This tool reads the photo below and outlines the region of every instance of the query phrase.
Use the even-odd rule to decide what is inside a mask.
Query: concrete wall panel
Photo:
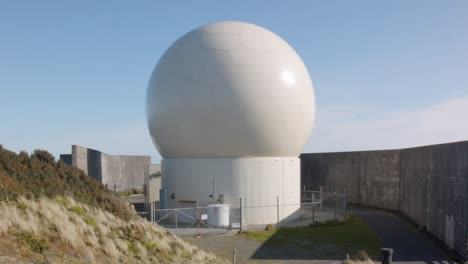
[[[301,154],[301,185],[309,189],[317,189],[322,185],[328,190],[338,189],[344,185],[347,192],[348,202],[369,206],[399,211],[410,218],[421,228],[425,227],[428,231],[460,254],[465,255],[468,230],[468,141],[397,150],[368,151],[358,152],[328,153]]]
[[[108,155],[99,151],[76,145],[72,145],[72,153],[70,158],[66,155],[60,155],[64,157],[64,161],[71,160],[71,164],[87,173],[88,176],[92,177],[103,184],[108,186],[109,189],[119,191],[133,189],[142,189],[144,184],[145,179],[148,175],[151,162],[150,156],[130,156]]]

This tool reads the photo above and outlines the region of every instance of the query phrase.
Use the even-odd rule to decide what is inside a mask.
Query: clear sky
[[[146,86],[153,67],[167,47],[183,34],[206,23],[225,20],[236,20],[254,23],[272,30],[288,42],[299,54],[307,66],[314,83],[317,102],[317,122],[304,152],[338,151],[405,147],[468,139],[468,1],[230,1],[71,1],[0,1],[0,144],[15,151],[40,148],[50,150],[54,155],[71,152],[71,144],[78,144],[98,149],[111,154],[148,154],[156,163],[160,159],[148,135],[145,118],[145,100]]]

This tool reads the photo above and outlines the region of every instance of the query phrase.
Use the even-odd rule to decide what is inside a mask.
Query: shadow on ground
[[[381,247],[389,247],[394,249],[393,260],[397,262],[427,263],[442,262],[448,262],[447,254],[432,240],[424,235],[405,219],[396,214],[381,210],[353,207],[349,212],[353,216],[343,223],[333,223],[304,228],[290,228],[280,229],[268,238],[252,255],[252,259],[272,259],[329,260],[333,259],[338,260],[346,259],[346,254],[353,254],[362,249],[367,251],[376,262],[380,259],[379,252]],[[251,237],[256,238],[254,233]]]
[[[281,228],[270,233],[268,231],[247,233],[243,236],[265,242],[253,253],[252,258],[257,259],[300,259],[329,260],[341,260],[346,259],[346,254],[352,255],[361,250],[365,250],[375,257],[379,255],[380,241],[377,235],[366,224],[356,217],[351,217],[342,222],[333,221],[314,225],[308,227],[288,228]]]
[[[398,214],[383,210],[358,207],[351,207],[349,212],[361,219],[375,231],[381,239],[383,247],[393,248],[394,252],[393,257],[393,261],[404,262],[423,262],[428,263],[443,262],[449,259],[447,254],[434,239],[430,238],[405,219]]]
[[[390,247],[394,249],[393,262],[422,263],[448,263],[448,258],[445,252],[434,242],[422,234],[406,220],[395,214],[380,210],[361,208],[351,208],[350,212],[353,216],[344,223],[329,223],[313,227],[301,228],[282,228],[276,231],[263,231],[246,233],[241,235],[205,236],[198,238],[185,238],[191,242],[204,249],[231,260],[233,248],[236,248],[238,253],[238,263],[327,263],[346,259],[346,254],[352,254],[358,250],[365,249],[372,255],[374,261],[379,261],[379,251],[381,247]]]

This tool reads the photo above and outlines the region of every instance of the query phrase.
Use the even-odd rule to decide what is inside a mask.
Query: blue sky
[[[54,155],[71,152],[70,144],[79,144],[95,148],[111,154],[149,154],[156,163],[160,158],[152,144],[147,131],[144,106],[146,87],[151,71],[166,48],[184,33],[209,22],[228,20],[246,21],[268,28],[290,43],[305,62],[313,79],[317,101],[317,118],[315,128],[304,152],[337,151],[404,147],[468,139],[468,17],[468,1],[462,1],[171,1],[166,3],[155,1],[18,1],[0,1],[0,144],[15,151],[41,148],[50,150]]]

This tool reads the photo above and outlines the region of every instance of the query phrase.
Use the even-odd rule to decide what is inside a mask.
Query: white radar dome
[[[315,111],[315,101],[312,83],[308,72],[302,60],[288,43],[272,32],[256,25],[240,22],[217,22],[200,27],[184,35],[169,47],[160,59],[153,71],[148,86],[146,100],[146,112],[149,131],[156,147],[163,158],[231,158],[254,157],[297,157],[301,153],[313,126]]]

